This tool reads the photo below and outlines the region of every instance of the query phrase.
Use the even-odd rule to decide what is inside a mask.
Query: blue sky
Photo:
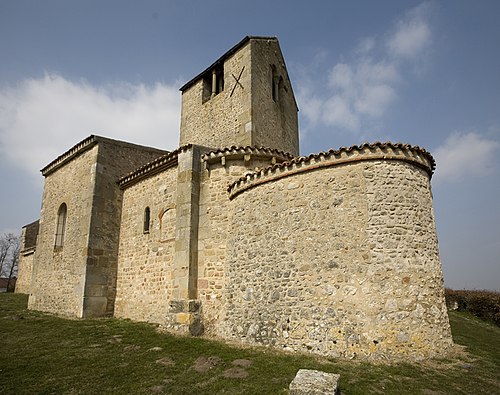
[[[38,218],[44,181],[38,170],[91,133],[172,150],[178,143],[181,86],[247,35],[278,36],[298,102],[302,154],[375,141],[403,142],[424,147],[436,157],[438,167],[432,181],[435,214],[446,286],[454,288],[500,289],[500,156],[500,1],[311,1],[307,2],[273,1],[47,1],[0,0],[0,174],[2,181],[0,197],[0,232],[19,230],[21,226]]]

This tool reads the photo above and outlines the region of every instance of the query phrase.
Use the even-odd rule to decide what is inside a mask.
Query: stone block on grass
[[[316,370],[300,369],[290,384],[289,389],[289,395],[336,395],[340,394],[339,387],[339,381],[340,375],[338,374],[328,373]]]

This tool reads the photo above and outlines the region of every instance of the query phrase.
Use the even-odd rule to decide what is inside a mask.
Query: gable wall
[[[40,216],[39,229],[33,272],[29,305],[30,309],[45,311],[71,316],[82,317],[83,313],[83,302],[88,239],[90,232],[90,226],[98,149],[97,144],[47,176],[45,182]],[[63,202],[67,204],[67,213],[65,237],[63,249],[54,249],[58,209]]]
[[[298,111],[292,88],[278,42],[274,40],[265,41],[260,40],[252,42],[252,118],[253,136],[252,145],[276,148],[295,155],[299,155],[298,118]],[[272,65],[276,68],[275,77],[281,80],[278,85],[276,100],[273,100],[273,80]]]

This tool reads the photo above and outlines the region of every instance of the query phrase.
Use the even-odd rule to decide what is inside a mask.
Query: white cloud
[[[394,55],[406,58],[413,58],[419,56],[422,51],[431,43],[431,30],[425,18],[429,7],[428,3],[423,3],[409,11],[397,22],[395,31],[389,39],[387,44],[390,52]]]
[[[385,61],[374,62],[372,59],[364,59],[358,62],[356,79],[363,85],[385,83],[389,83],[391,84],[396,82],[400,79],[396,64]]]
[[[395,22],[395,31],[388,35],[379,35],[386,40],[372,36],[363,38],[353,50],[349,61],[343,60],[333,65],[326,76],[326,83],[314,85],[311,81],[316,81],[311,75],[317,78],[317,64],[310,68],[309,75],[305,72],[298,84],[298,101],[304,121],[305,127],[317,125],[319,121],[325,125],[339,128],[360,136],[368,124],[370,129],[384,117],[398,96],[398,88],[408,76],[408,71],[422,61],[422,56],[415,58],[431,43],[431,30],[427,21],[430,7],[426,2],[422,4],[410,10]]]
[[[355,130],[359,128],[359,119],[355,113],[351,110],[349,100],[341,96],[333,96],[324,103],[324,107],[323,120],[325,124],[330,125],[336,125],[344,127],[351,130]]]
[[[353,65],[338,63],[333,67],[328,75],[328,85],[332,90],[330,97],[326,98],[321,106],[316,103],[316,109],[323,111],[322,119],[326,125],[339,126],[354,131],[358,131],[362,122],[363,117],[377,118],[382,116],[391,103],[396,97],[396,92],[392,85],[399,81],[399,75],[395,66],[385,61],[376,62],[368,58],[363,58]],[[308,117],[309,112],[304,113]]]
[[[394,100],[396,96],[395,90],[390,85],[382,84],[377,85],[366,85],[360,90],[360,94],[354,104],[355,108],[359,114],[367,115],[373,117],[379,117],[383,115],[390,104]]]
[[[0,151],[3,157],[25,169],[29,173],[39,176],[38,170],[66,150],[90,134],[96,134],[127,141],[167,149],[175,148],[178,142],[180,111],[180,95],[177,88],[166,85],[158,84],[151,86],[122,83],[103,87],[96,87],[84,82],[72,82],[56,74],[47,74],[43,78],[26,80],[16,86],[0,90]]]
[[[435,150],[433,154],[436,160],[436,171],[434,180],[435,184],[447,182],[457,182],[462,181],[469,177],[479,177],[491,174],[494,167],[495,155],[500,146],[499,142],[487,139],[475,132],[463,133],[456,132],[449,135],[443,144]]]
[[[361,40],[355,50],[356,53],[362,54],[366,54],[373,50],[376,44],[376,39],[373,37],[366,37]]]
[[[350,66],[344,63],[339,63],[333,67],[329,74],[328,79],[329,86],[332,88],[340,88],[345,90],[351,88],[353,84],[353,80],[354,74]]]

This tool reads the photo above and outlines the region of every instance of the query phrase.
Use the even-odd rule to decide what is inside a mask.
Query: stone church
[[[17,292],[29,293],[29,308],[78,318],[111,316],[155,323],[172,332],[213,337],[244,343],[261,344],[292,351],[305,351],[335,357],[371,359],[417,359],[446,354],[452,343],[444,297],[443,282],[433,213],[430,181],[435,165],[433,157],[421,147],[398,143],[372,143],[299,157],[298,109],[279,44],[275,37],[246,37],[181,88],[182,104],[179,148],[170,152],[91,135],[59,156],[41,170],[45,180],[40,220],[24,227]]]

